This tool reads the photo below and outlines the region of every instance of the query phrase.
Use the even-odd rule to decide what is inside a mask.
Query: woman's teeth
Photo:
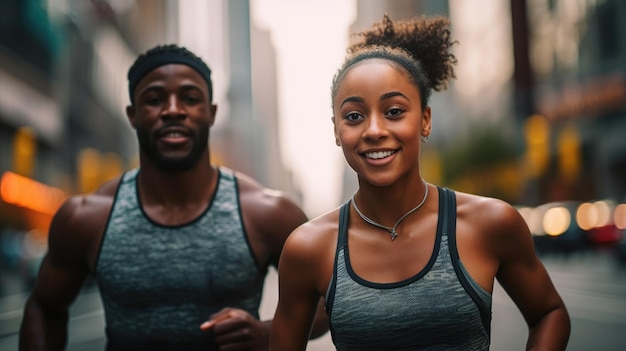
[[[379,159],[387,157],[393,154],[396,151],[379,151],[377,152],[364,153],[366,157],[372,159]]]

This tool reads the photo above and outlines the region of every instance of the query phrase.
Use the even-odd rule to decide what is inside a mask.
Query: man
[[[258,310],[268,265],[277,265],[284,241],[292,230],[307,220],[302,210],[280,193],[269,191],[247,176],[211,165],[208,147],[209,131],[215,120],[217,106],[212,103],[211,71],[203,61],[185,48],[168,45],[157,47],[138,57],[128,73],[130,101],[126,114],[137,135],[140,152],[140,166],[105,184],[92,194],[72,197],[65,202],[53,218],[49,234],[49,250],[41,265],[37,282],[26,304],[20,334],[20,350],[55,350],[64,348],[67,341],[68,309],[88,277],[92,274],[98,283],[105,311],[107,350],[136,350],[159,349],[184,350],[266,350],[269,338],[270,321],[259,321]],[[326,314],[318,313],[320,324],[311,332],[313,338],[326,332]]]

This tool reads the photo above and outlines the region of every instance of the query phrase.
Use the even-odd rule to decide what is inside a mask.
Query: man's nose
[[[176,95],[173,95],[168,98],[164,111],[164,117],[177,118],[181,118],[186,115],[185,111],[184,106],[181,102]]]

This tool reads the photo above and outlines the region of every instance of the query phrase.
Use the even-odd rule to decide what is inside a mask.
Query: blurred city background
[[[451,18],[455,54],[458,59],[457,78],[446,91],[432,96],[434,131],[421,156],[423,174],[429,182],[463,191],[501,198],[516,206],[529,224],[539,254],[566,303],[572,317],[572,335],[568,350],[626,350],[626,113],[626,2],[619,0],[314,0],[0,0],[0,350],[17,350],[17,336],[24,300],[32,285],[46,247],[46,233],[53,213],[67,196],[93,191],[99,184],[137,165],[137,143],[123,111],[128,102],[126,71],[136,56],[154,45],[173,42],[183,45],[200,55],[212,69],[218,120],[209,137],[213,161],[253,176],[268,187],[281,190],[301,205],[310,218],[324,213],[348,199],[356,187],[356,178],[333,141],[330,104],[330,82],[344,55],[350,33],[370,26],[387,12],[393,20],[440,13]],[[69,350],[101,350],[104,325],[98,291],[89,283],[72,309]],[[522,350],[527,333],[522,317],[498,286],[494,292],[492,350]],[[268,276],[262,315],[270,319],[276,300],[276,274]],[[333,350],[328,336],[311,343],[308,350]]]

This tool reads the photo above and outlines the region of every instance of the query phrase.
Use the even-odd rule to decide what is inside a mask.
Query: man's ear
[[[210,115],[211,113],[210,120],[210,124],[211,128],[214,124],[216,119],[217,106],[218,107],[216,104],[211,104],[210,107]]]
[[[341,143],[339,138],[335,121],[335,117],[333,116],[332,115],[331,120],[333,124],[333,129],[335,138],[335,142],[337,146],[341,146]]]
[[[135,117],[136,109],[134,105],[128,105],[126,108],[126,115],[131,125],[135,130],[136,127],[136,121]]]

